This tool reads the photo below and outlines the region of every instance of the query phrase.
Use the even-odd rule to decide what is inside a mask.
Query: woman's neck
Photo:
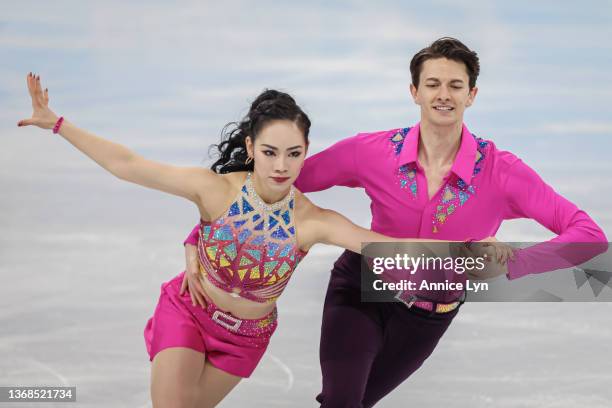
[[[290,187],[285,190],[279,191],[271,191],[271,189],[265,187],[264,183],[262,183],[255,173],[252,173],[252,181],[255,192],[266,204],[273,204],[280,201],[287,196],[290,191]]]

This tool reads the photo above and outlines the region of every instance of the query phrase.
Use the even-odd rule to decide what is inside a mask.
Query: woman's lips
[[[289,177],[272,177],[273,180],[278,183],[282,183],[287,181],[288,179],[289,181]]]

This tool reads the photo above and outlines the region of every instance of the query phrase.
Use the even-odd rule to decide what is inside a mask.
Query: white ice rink
[[[149,364],[142,335],[143,328],[155,305],[161,282],[178,273],[182,261],[179,241],[162,238],[155,228],[149,229],[150,237],[87,232],[60,234],[42,226],[19,234],[20,240],[2,240],[2,285],[0,291],[0,385],[56,385],[77,387],[77,403],[54,406],[101,407],[151,407],[148,394]],[[612,304],[544,303],[468,304],[463,308],[431,357],[418,372],[378,405],[382,407],[416,406],[436,408],[444,406],[465,407],[551,408],[570,407],[609,408],[612,403],[610,350],[612,327],[609,323]],[[279,303],[280,324],[267,353],[252,377],[242,382],[220,406],[225,407],[313,407],[321,382],[318,358],[321,309],[330,266],[334,259],[334,252],[322,247],[305,259]],[[103,227],[101,222],[94,221],[86,229],[93,231]],[[7,406],[25,406],[29,404],[3,404]]]

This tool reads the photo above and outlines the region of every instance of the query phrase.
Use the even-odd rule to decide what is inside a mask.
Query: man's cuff
[[[506,275],[508,280],[512,280],[520,278],[530,274],[528,269],[525,264],[524,256],[522,256],[522,249],[514,249],[514,260],[509,259],[507,263],[507,267],[508,271]]]

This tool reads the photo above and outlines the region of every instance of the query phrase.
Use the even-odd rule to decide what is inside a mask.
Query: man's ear
[[[475,86],[470,90],[468,99],[466,103],[466,107],[468,107],[472,105],[478,92],[478,88]]]
[[[415,104],[419,105],[417,94],[417,88],[412,84],[410,84],[410,92],[415,103]]]

